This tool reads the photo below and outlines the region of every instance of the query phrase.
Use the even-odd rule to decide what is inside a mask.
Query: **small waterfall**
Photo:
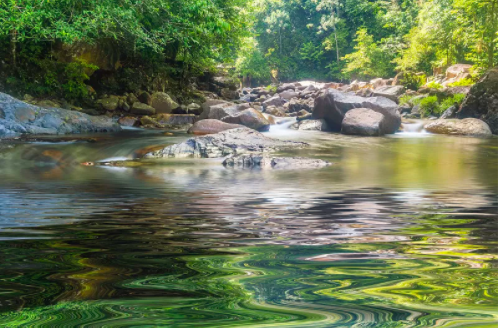
[[[271,125],[270,130],[271,133],[281,133],[286,131],[288,132],[293,124],[297,122],[296,118],[292,117],[290,118],[286,118],[278,120],[275,118],[277,122],[277,124],[273,125]]]
[[[422,120],[412,120],[409,122],[405,122],[402,124],[403,128],[402,132],[399,134],[412,135],[423,135],[427,134],[427,133],[424,128],[424,127],[426,123]]]

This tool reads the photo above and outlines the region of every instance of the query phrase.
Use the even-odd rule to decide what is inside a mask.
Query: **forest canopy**
[[[68,61],[61,53],[61,49],[74,49],[81,45],[104,49],[107,57],[117,57],[110,67],[131,70],[141,67],[164,71],[178,79],[184,79],[215,68],[220,64],[235,68],[234,74],[262,83],[276,79],[283,80],[310,79],[339,81],[380,77],[392,77],[399,72],[422,72],[428,74],[456,63],[473,64],[475,76],[498,64],[498,0],[181,0],[2,0],[0,4],[0,51],[2,83],[8,86],[32,90],[36,93],[69,93],[76,97],[85,94],[84,82],[89,79],[88,72],[103,69],[106,64],[84,56]]]
[[[434,70],[458,63],[469,63],[475,65],[476,74],[498,64],[498,0],[255,0],[254,11],[253,42],[245,43],[237,66],[242,74],[253,74],[257,79],[270,69],[278,72],[279,80],[308,78],[336,80],[390,77],[401,71],[423,72],[431,75]]]

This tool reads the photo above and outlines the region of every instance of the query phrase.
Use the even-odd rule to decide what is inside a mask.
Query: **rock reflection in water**
[[[2,256],[0,275],[0,327],[83,326],[95,327],[146,326],[183,327],[275,326],[306,327],[461,327],[493,326],[498,323],[496,224],[498,204],[496,197],[497,139],[482,140],[440,137],[419,139],[393,138],[366,139],[320,134],[302,134],[298,138],[308,138],[319,151],[300,150],[286,154],[322,158],[337,164],[320,170],[275,171],[226,169],[216,161],[154,161],[138,167],[87,167],[79,165],[40,165],[38,160],[22,158],[22,154],[44,153],[48,148],[60,151],[59,160],[71,157],[76,163],[129,156],[147,144],[162,144],[154,134],[126,141],[67,144],[17,145],[0,154],[0,249]],[[58,175],[46,175],[57,167]]]

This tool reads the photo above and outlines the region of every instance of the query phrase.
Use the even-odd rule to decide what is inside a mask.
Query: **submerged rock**
[[[201,120],[195,123],[188,131],[189,134],[200,135],[204,135],[215,134],[224,131],[237,128],[241,128],[244,126],[237,124],[231,124],[221,121],[213,119],[204,119],[206,120]]]
[[[366,108],[356,108],[358,109],[353,109],[347,112],[344,119],[342,123],[341,133],[349,135],[374,136],[380,136],[384,135],[388,133],[387,125],[385,116],[382,114]]]
[[[425,126],[425,130],[428,132],[437,134],[460,135],[464,135],[482,137],[491,136],[492,134],[489,126],[485,122],[478,119],[470,118],[465,119],[461,120],[454,119],[438,120]]]
[[[112,132],[121,130],[120,126],[109,118],[102,116],[98,117],[92,116],[78,112],[57,108],[43,108],[28,104],[6,94],[0,92],[0,137],[21,134],[77,134],[87,132]]]
[[[401,125],[401,116],[398,110],[397,104],[392,100],[382,97],[370,97],[366,98],[346,93],[333,89],[327,89],[320,94],[315,101],[315,105],[313,111],[313,119],[325,119],[333,131],[340,131],[345,114],[350,110],[356,108],[367,108],[384,115],[386,124],[385,129],[385,133],[395,133]]]
[[[308,144],[299,142],[285,141],[269,138],[254,130],[247,128],[238,128],[221,132],[217,134],[191,138],[179,144],[169,146],[161,150],[148,153],[143,157],[148,158],[189,157],[210,158],[218,158],[230,155],[249,153],[253,152],[256,153],[268,152],[286,148],[306,147]]]
[[[224,160],[223,165],[231,167],[277,169],[311,169],[322,168],[331,165],[331,163],[319,159],[315,159],[296,157],[273,157],[266,154],[249,154],[245,155],[231,156]]]

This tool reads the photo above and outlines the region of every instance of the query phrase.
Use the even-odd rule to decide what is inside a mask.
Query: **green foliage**
[[[373,36],[368,33],[367,29],[363,28],[358,30],[356,34],[357,36],[355,40],[356,44],[354,52],[345,56],[344,59],[347,63],[346,67],[343,72],[354,77],[362,78],[385,77],[389,77],[393,72],[393,68],[390,62],[392,60],[387,53],[384,52],[373,39]]]
[[[433,89],[439,90],[444,88],[443,85],[440,84],[434,81],[432,81],[427,84],[427,86],[428,88]]]
[[[417,74],[409,72],[404,72],[400,78],[400,84],[404,86],[411,90],[415,90],[416,91],[426,83],[427,77],[425,74]]]
[[[449,87],[462,87],[471,86],[475,83],[474,82],[473,80],[469,78],[465,78],[453,83],[449,84]]]
[[[462,103],[466,96],[465,94],[455,94],[447,97],[430,96],[423,98],[416,98],[408,96],[405,96],[400,99],[400,104],[409,104],[413,106],[420,106],[421,115],[426,117],[433,115],[439,116],[445,111],[452,106],[458,106]]]
[[[430,116],[431,114],[436,113],[439,108],[439,105],[437,96],[428,96],[430,97],[423,98],[419,103],[421,115],[424,116]]]
[[[399,105],[403,106],[404,105],[413,105],[412,101],[415,96],[413,95],[409,95],[405,94],[399,98]]]
[[[268,85],[266,88],[267,91],[272,93],[276,93],[277,91],[277,85]]]
[[[442,101],[441,102],[438,109],[435,113],[437,114],[441,114],[445,111],[452,106],[456,105],[458,107],[462,103],[466,96],[465,94],[456,94],[447,98]]]

